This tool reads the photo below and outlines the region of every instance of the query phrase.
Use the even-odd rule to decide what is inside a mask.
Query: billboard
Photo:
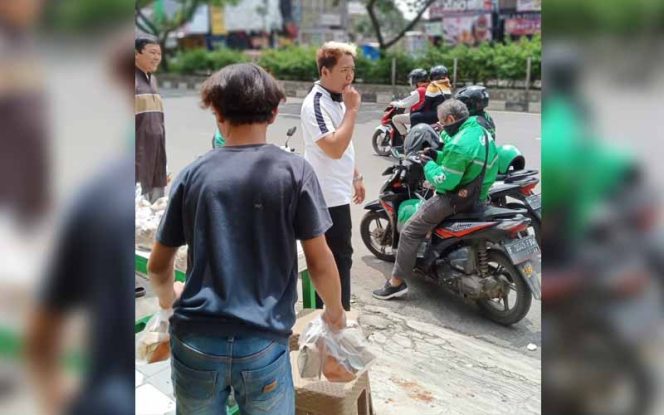
[[[226,35],[227,33],[225,22],[224,9],[220,6],[210,6],[210,15],[211,35]]]
[[[436,0],[429,9],[429,19],[437,19],[456,14],[461,14],[469,12],[492,11],[492,0]]]
[[[234,5],[226,4],[224,12],[226,30],[230,32],[240,32],[281,30],[283,23],[279,0],[243,0]]]
[[[516,10],[519,12],[537,11],[541,11],[541,0],[517,0],[517,5]]]
[[[514,36],[535,35],[533,34],[541,33],[541,16],[521,16],[519,17],[512,17],[505,19],[505,33]]]
[[[450,45],[463,44],[472,45],[476,45],[483,42],[492,40],[492,21],[490,13],[475,15],[469,15],[445,17],[443,20],[443,36],[445,44]]]

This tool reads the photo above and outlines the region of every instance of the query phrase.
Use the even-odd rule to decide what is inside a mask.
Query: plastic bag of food
[[[298,357],[298,365],[301,377],[305,378],[318,377],[323,374],[328,381],[337,382],[347,382],[355,379],[357,373],[366,368],[375,359],[375,355],[370,351],[357,322],[349,321],[348,327],[336,332],[332,331],[320,316],[307,325],[299,339],[300,351]]]
[[[173,313],[172,309],[161,309],[149,319],[144,330],[137,335],[135,354],[136,362],[140,364],[153,363],[165,360],[170,357],[170,348],[169,319]]]

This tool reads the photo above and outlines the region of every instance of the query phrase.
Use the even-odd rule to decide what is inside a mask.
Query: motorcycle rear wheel
[[[499,324],[507,326],[515,324],[524,318],[530,309],[532,300],[532,296],[529,288],[526,282],[512,263],[503,253],[495,250],[488,251],[489,274],[494,275],[499,274],[504,276],[510,283],[512,287],[510,291],[515,293],[515,302],[513,307],[509,307],[509,296],[501,299],[492,299],[478,300],[477,303],[484,315],[491,320]],[[502,303],[502,310],[498,307]]]

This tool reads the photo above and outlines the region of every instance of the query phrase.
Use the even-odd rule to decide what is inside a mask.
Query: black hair
[[[205,108],[213,107],[217,112],[232,124],[236,125],[258,123],[265,123],[271,120],[275,111],[280,103],[285,99],[285,93],[273,77],[258,65],[251,63],[241,63],[227,66],[212,75],[203,83],[201,91],[202,105]]]
[[[156,38],[150,36],[146,36],[144,35],[135,39],[135,50],[140,53],[142,53],[145,47],[146,46],[152,44],[159,45],[159,43]]]

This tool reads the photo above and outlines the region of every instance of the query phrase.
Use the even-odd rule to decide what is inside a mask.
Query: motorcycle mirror
[[[290,139],[295,132],[297,128],[298,127],[291,127],[287,132],[287,139],[285,145],[286,148],[288,148],[288,143]],[[289,151],[294,152],[294,148]]]

